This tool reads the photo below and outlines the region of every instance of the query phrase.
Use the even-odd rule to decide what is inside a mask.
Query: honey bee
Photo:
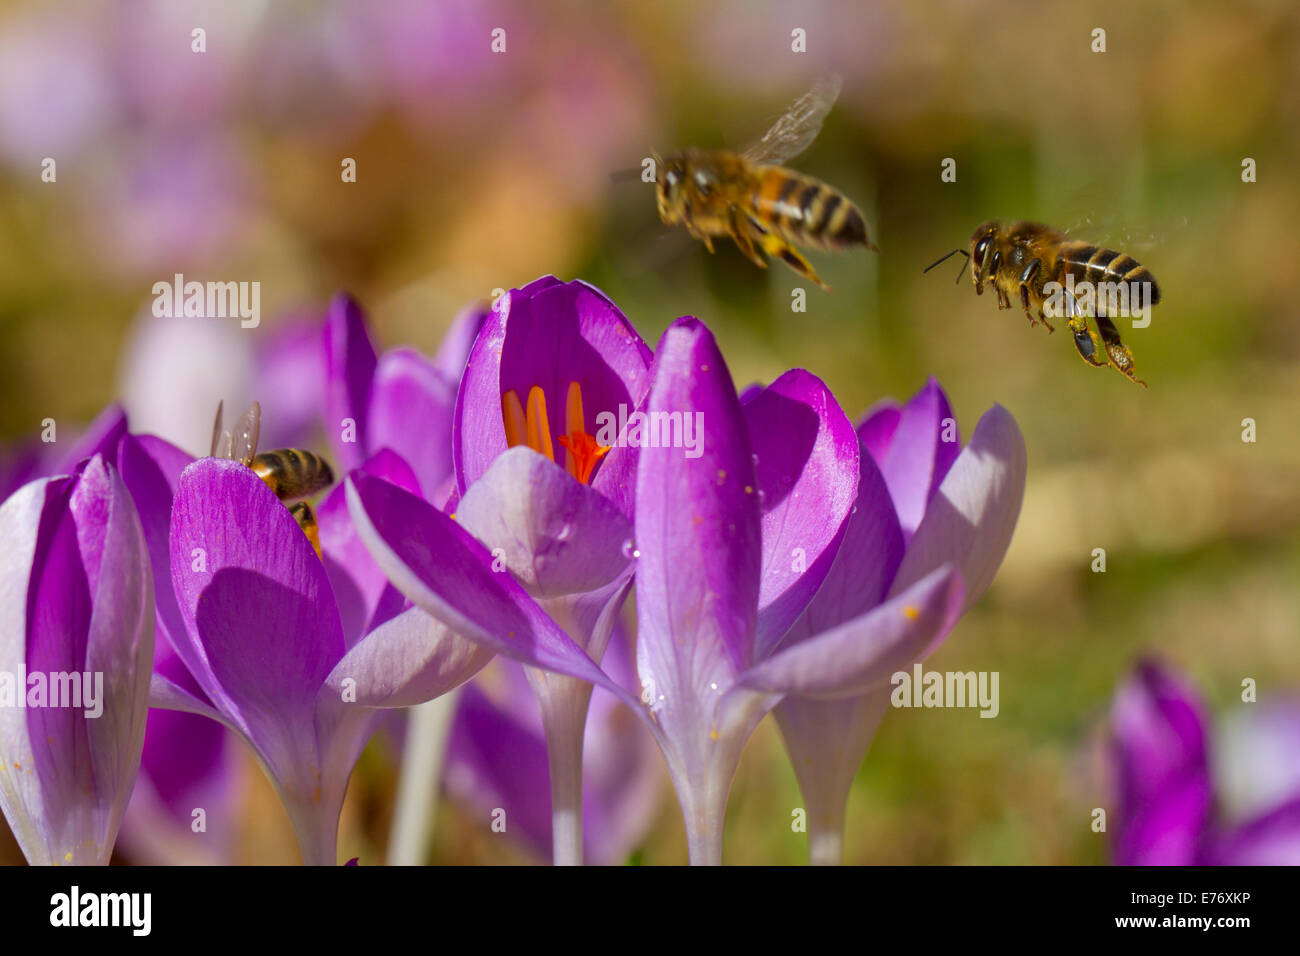
[[[257,446],[260,428],[260,403],[253,402],[230,430],[223,429],[223,404],[219,403],[213,428],[211,457],[240,461],[262,479],[286,506],[304,532],[319,557],[321,553],[316,515],[306,499],[334,483],[333,472],[328,462],[313,452],[287,448],[258,453]]]
[[[1116,301],[1101,294],[1087,296],[1081,301],[1067,290],[1087,281],[1089,290],[1105,288],[1101,284],[1124,293],[1122,302],[1141,293],[1147,306],[1160,302],[1160,292],[1150,272],[1129,255],[1068,237],[1061,231],[1039,223],[1017,222],[1004,226],[995,220],[981,224],[970,237],[968,250],[956,249],[926,268],[926,273],[956,253],[965,256],[971,268],[975,292],[981,295],[985,285],[992,282],[1000,310],[1011,308],[1013,297],[1018,299],[1033,327],[1041,322],[1052,332],[1045,307],[1055,296],[1063,305],[1078,353],[1086,363],[1097,368],[1111,365],[1130,380],[1146,388],[1148,384],[1136,377],[1132,353],[1122,342],[1107,305]],[[1089,327],[1087,319],[1095,319],[1100,336]]]
[[[758,141],[744,151],[688,149],[661,159],[656,153],[657,205],[661,220],[668,225],[681,224],[712,253],[714,236],[731,238],[743,254],[760,267],[767,268],[763,253],[780,258],[796,272],[830,291],[794,245],[799,243],[833,251],[859,245],[878,252],[869,238],[862,212],[838,190],[816,179],[780,165],[803,152],[814,141],[842,86],[838,76],[821,80],[796,102]]]

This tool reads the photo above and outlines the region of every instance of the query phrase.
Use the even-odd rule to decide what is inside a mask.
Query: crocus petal
[[[1202,852],[1197,862],[1203,865],[1252,866],[1300,866],[1300,798],[1284,804],[1261,816],[1214,838]]]
[[[214,705],[244,729],[277,781],[301,783],[315,759],[314,709],[317,693],[345,649],[339,615],[322,563],[292,516],[261,479],[239,462],[207,458],[190,465],[182,475],[175,500],[171,533],[172,578],[187,630],[176,649]]]
[[[781,646],[788,646],[826,631],[867,612],[880,603],[894,578],[904,552],[904,539],[888,489],[873,459],[864,451],[860,461],[860,472],[857,495],[849,516],[844,537],[836,553],[831,569],[812,600],[785,636]]]
[[[475,341],[491,309],[483,305],[475,304],[462,309],[453,320],[443,337],[433,358],[433,366],[445,380],[453,384],[453,391],[459,385]]]
[[[105,408],[73,443],[67,453],[56,460],[51,470],[57,473],[69,473],[80,460],[100,454],[110,461],[115,460],[118,441],[127,433],[128,424],[125,410],[116,403]]]
[[[47,693],[39,706],[15,707],[13,699],[0,706],[0,805],[25,855],[31,863],[107,863],[139,767],[153,647],[153,589],[147,550],[131,497],[116,472],[98,454],[81,465],[74,476],[35,482],[17,491],[0,509],[0,535],[7,544],[0,558],[0,673],[19,684],[7,689],[30,698],[27,675],[42,675]],[[55,693],[71,693],[74,686],[82,691],[79,706],[55,706]],[[75,686],[58,676],[77,674]]]
[[[323,331],[326,384],[325,391],[326,431],[330,436],[341,466],[346,471],[358,466],[364,460],[370,392],[377,364],[376,352],[369,337],[363,312],[354,299],[341,293],[332,300],[329,306]],[[348,418],[355,424],[356,442],[343,442],[341,438]]]
[[[895,673],[924,658],[955,624],[963,609],[963,587],[959,574],[949,565],[936,570],[900,594],[872,610],[833,629],[782,650],[741,676],[740,683],[749,688],[776,693],[786,692],[818,697],[858,695],[880,687]]]
[[[884,460],[898,427],[901,417],[901,409],[895,401],[887,399],[878,403],[863,414],[855,427],[864,448],[878,465]]]
[[[620,575],[632,559],[632,524],[610,501],[537,452],[522,445],[504,452],[465,494],[457,506],[457,521],[498,556],[534,598],[547,598],[596,590]]]
[[[397,453],[410,465],[418,479],[420,487],[430,493],[439,487],[452,472],[452,418],[456,395],[455,383],[445,378],[429,360],[413,349],[399,348],[385,353],[377,362],[370,399],[366,435],[367,450],[372,453],[387,448]]]
[[[256,372],[254,376],[263,413],[259,443],[264,448],[298,447],[308,439],[317,423],[324,403],[325,359],[321,345],[321,325],[318,315],[300,315],[279,323],[268,332],[266,341],[259,344],[255,354]]]
[[[896,595],[941,565],[950,562],[956,564],[964,582],[967,608],[977,601],[991,583],[1011,541],[1024,494],[1026,467],[1025,442],[1012,416],[1001,405],[994,405],[979,421],[969,444],[961,451],[927,509],[908,546],[890,593]]]
[[[412,706],[438,697],[469,679],[486,665],[493,655],[490,650],[458,636],[418,608],[410,608],[371,631],[339,661],[320,692],[322,700],[331,703],[346,701],[346,706],[397,708]]]
[[[756,484],[762,515],[762,565],[756,655],[761,659],[781,639],[822,584],[838,550],[858,487],[859,442],[850,422],[822,380],[799,369],[789,371],[742,406],[755,463]]]
[[[194,458],[181,449],[155,436],[126,435],[117,446],[117,466],[137,508],[150,555],[154,580],[164,584],[156,589],[156,610],[158,641],[169,644],[184,633],[184,623],[172,588],[165,583],[171,581],[170,526],[173,497],[182,472]]]
[[[946,396],[936,380],[932,379],[903,407],[887,451],[879,463],[894,502],[905,536],[910,537],[926,513],[927,506],[956,457],[961,446],[954,418]]]
[[[545,613],[510,574],[493,570],[494,556],[455,521],[421,499],[387,482],[358,470],[347,479],[349,510],[365,545],[392,582],[408,599],[457,633],[489,648],[540,668],[579,677],[626,697],[626,693],[612,683],[572,639]]]
[[[563,428],[569,384],[577,382],[581,388],[588,433],[596,434],[598,416],[618,416],[621,406],[630,412],[639,406],[647,381],[651,354],[625,316],[598,290],[582,282],[561,283],[549,276],[501,296],[483,325],[462,379],[457,404],[455,431],[456,474],[462,492],[475,482],[507,447],[501,408],[502,395],[512,390],[524,398],[535,385],[543,389],[553,442]],[[597,469],[592,485],[616,502],[628,514],[631,502],[630,471],[614,467],[618,459],[635,454],[636,449],[620,445],[608,454]],[[607,469],[619,479],[601,481],[601,473]]]
[[[402,610],[402,601],[357,534],[355,526],[347,510],[347,499],[344,484],[339,484],[331,489],[316,509],[323,562],[339,608],[346,644],[350,648],[366,633]],[[420,494],[420,485],[410,466],[395,452],[384,448],[360,466],[369,473],[393,483],[415,494]]]
[[[1116,862],[1126,865],[1185,865],[1194,861],[1199,840],[1210,811],[1211,790],[1206,747],[1206,720],[1201,702],[1190,686],[1152,662],[1143,662],[1132,677],[1117,691],[1111,713],[1112,749],[1119,785],[1119,811],[1114,825]]]
[[[761,534],[758,496],[750,491],[756,482],[748,434],[730,374],[711,333],[695,319],[683,318],[670,325],[657,347],[648,412],[700,417],[703,429],[699,458],[689,458],[682,447],[642,447],[636,493],[635,536],[640,553],[637,571],[638,660],[640,676],[654,687],[652,707],[669,733],[692,735],[711,726],[712,703],[753,660],[759,589]]]

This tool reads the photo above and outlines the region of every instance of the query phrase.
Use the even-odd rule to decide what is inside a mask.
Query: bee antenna
[[[927,273],[955,254],[960,254],[965,255],[969,260],[969,254],[964,250],[957,248],[946,254],[924,269],[923,274]]]
[[[971,258],[969,254],[963,251],[963,254],[966,255],[966,259],[962,266],[962,268],[959,272],[955,280],[955,284],[960,283],[962,276],[970,264]]]

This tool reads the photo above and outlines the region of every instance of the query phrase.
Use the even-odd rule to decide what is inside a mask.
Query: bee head
[[[685,156],[677,155],[659,160],[657,178],[657,202],[659,214],[664,222],[671,225],[682,220],[684,205],[687,199],[688,171]]]
[[[983,223],[971,234],[969,245],[969,254],[972,267],[972,275],[976,290],[980,290],[987,276],[987,269],[1000,229],[1000,223],[992,220]]]

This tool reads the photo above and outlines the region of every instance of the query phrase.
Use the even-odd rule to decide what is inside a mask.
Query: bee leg
[[[742,222],[741,214],[737,207],[733,205],[729,207],[728,220],[730,234],[738,249],[752,262],[761,268],[767,268],[766,260],[755,246],[754,242],[746,223]]]
[[[830,291],[830,287],[818,276],[813,268],[803,256],[791,245],[773,233],[769,232],[760,239],[764,252],[771,256],[778,257],[799,274],[809,279],[826,291]]]
[[[999,286],[994,286],[999,310],[1003,310],[1011,308],[1011,303],[1009,298],[1003,289]]]
[[[1026,315],[1031,320],[1031,327],[1037,325],[1040,320],[1047,328],[1050,333],[1054,332],[1054,328],[1048,321],[1046,316],[1041,309],[1037,318],[1031,313],[1030,296],[1030,285],[1039,273],[1042,264],[1040,260],[1035,258],[1031,260],[1022,273],[1020,279],[1019,290],[1021,302]]]
[[[322,558],[317,522],[314,511],[306,501],[300,501],[287,508],[307,537],[318,557]]]
[[[1108,362],[1097,357],[1099,352],[1104,353],[1104,347],[1099,337],[1088,327],[1086,318],[1077,316],[1069,318],[1069,326],[1073,334],[1076,348],[1085,362],[1094,367],[1106,367]]]
[[[1122,342],[1117,329],[1108,317],[1099,315],[1096,319],[1101,336],[1105,344],[1105,350],[1112,364],[1129,379],[1147,389],[1147,383],[1136,378],[1132,353]]]

